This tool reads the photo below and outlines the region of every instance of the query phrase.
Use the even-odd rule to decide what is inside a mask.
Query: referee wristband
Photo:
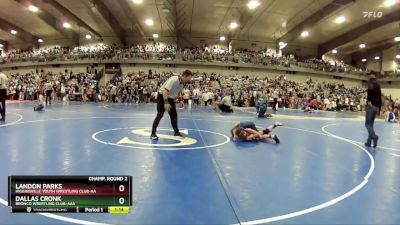
[[[164,99],[164,103],[166,104],[170,104],[169,103],[168,99]]]

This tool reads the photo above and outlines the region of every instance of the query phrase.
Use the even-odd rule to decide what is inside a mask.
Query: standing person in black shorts
[[[278,91],[276,90],[275,89],[272,95],[273,97],[273,105],[272,109],[275,113],[278,109]]]
[[[127,103],[130,104],[132,103],[132,87],[129,85],[127,88]]]
[[[184,86],[184,84],[189,83],[192,79],[192,73],[190,70],[186,70],[179,76],[173,76],[168,79],[161,87],[158,92],[157,101],[157,115],[153,123],[152,129],[152,133],[150,137],[153,140],[158,140],[158,136],[156,135],[156,131],[160,121],[163,116],[165,111],[168,111],[170,116],[171,122],[174,132],[174,136],[183,137],[178,128],[178,118],[176,109],[175,100],[178,95],[182,90]]]
[[[7,94],[7,82],[8,80],[5,74],[4,73],[0,73],[0,114],[1,116],[0,121],[5,121],[6,113],[6,106],[5,102]]]
[[[51,96],[53,88],[52,83],[49,81],[48,80],[45,84],[45,93],[46,97],[45,99],[46,105],[49,104],[51,105]]]
[[[207,105],[208,105],[212,106],[213,99],[214,97],[214,93],[209,90],[205,90],[202,95],[202,99],[204,103],[205,107],[207,107]]]
[[[370,147],[371,145],[371,141],[373,141],[373,147],[376,148],[378,143],[378,138],[379,138],[376,134],[373,127],[376,116],[379,115],[382,103],[381,94],[381,90],[380,86],[376,80],[376,77],[374,72],[370,72],[369,75],[369,79],[367,93],[367,97],[366,114],[365,125],[368,132],[368,137],[365,146]]]
[[[227,113],[233,112],[232,105],[231,97],[228,93],[228,91],[224,91],[224,96],[220,102],[219,101],[218,108],[223,112],[229,112]]]

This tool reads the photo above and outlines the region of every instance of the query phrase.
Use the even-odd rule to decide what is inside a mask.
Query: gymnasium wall
[[[383,73],[386,71],[391,72],[393,72],[398,65],[400,64],[400,60],[399,60],[395,58],[397,54],[400,54],[400,51],[397,46],[394,46],[388,49],[387,49],[380,53],[377,53],[364,58],[368,59],[367,60],[367,62],[361,62],[361,59],[358,59],[356,63],[356,67],[366,68],[368,70],[372,70],[377,71]],[[374,57],[376,56],[380,56],[381,60],[375,60]]]
[[[393,47],[384,51],[383,50],[382,56],[383,60],[382,65],[382,71],[389,71],[393,72],[396,68],[400,60],[396,60],[395,56],[397,55],[395,54],[400,54],[400,53],[397,46],[393,46]]]
[[[398,82],[393,82],[389,84],[390,83],[385,82],[380,84],[381,85],[382,93],[383,93],[388,96],[391,95],[393,99],[400,99],[400,81]]]
[[[381,62],[378,60],[376,60],[372,58],[373,59],[368,59],[368,61],[366,63],[366,68],[367,70],[371,70],[380,72],[381,70]]]
[[[252,41],[244,40],[238,40],[232,41],[232,46],[236,49],[240,48],[244,48],[257,51],[258,50],[266,48],[275,51],[276,47],[276,45],[275,41],[271,40],[271,41],[260,39],[262,40],[252,39]]]
[[[317,46],[313,45],[309,45],[301,43],[290,43],[282,50],[283,52],[283,54],[294,54],[299,57],[302,58],[316,58],[317,56],[318,50]]]
[[[392,99],[395,100],[397,99],[396,103],[400,98],[400,88],[382,88],[382,93],[387,96],[392,96]],[[399,85],[400,87],[400,84]]]
[[[345,63],[350,65],[351,63],[351,57],[345,54],[344,52],[339,51],[335,54],[334,54],[331,52],[329,52],[323,55],[322,58],[323,60],[330,61],[343,61]]]

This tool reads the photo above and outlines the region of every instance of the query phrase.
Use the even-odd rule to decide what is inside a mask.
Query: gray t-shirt
[[[172,98],[172,99],[176,98],[183,88],[184,86],[179,80],[179,76],[172,76],[163,84],[159,90],[159,93],[162,94],[165,88],[166,89],[169,91],[169,95],[168,98]]]

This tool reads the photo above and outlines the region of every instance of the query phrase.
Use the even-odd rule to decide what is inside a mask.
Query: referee
[[[373,127],[376,116],[379,115],[382,103],[381,96],[381,90],[380,86],[376,80],[375,72],[371,71],[368,76],[369,76],[369,79],[367,93],[367,97],[366,116],[365,125],[368,132],[368,136],[367,140],[365,144],[366,148],[371,146],[371,141],[373,141],[373,147],[376,148],[378,143],[378,138],[380,138],[376,135]]]
[[[157,99],[157,115],[153,123],[152,129],[152,133],[150,138],[153,140],[158,140],[158,136],[156,135],[156,131],[160,121],[163,116],[165,111],[168,111],[170,116],[171,122],[174,132],[174,136],[183,137],[178,128],[178,121],[176,107],[175,103],[175,99],[182,90],[184,86],[184,84],[189,83],[192,79],[193,73],[189,70],[185,70],[181,76],[173,76],[168,79],[161,87],[158,92]]]
[[[1,105],[0,106],[0,113],[1,117],[0,121],[5,121],[6,113],[6,106],[5,102],[7,93],[7,78],[5,74],[4,73],[0,73],[0,101]]]

